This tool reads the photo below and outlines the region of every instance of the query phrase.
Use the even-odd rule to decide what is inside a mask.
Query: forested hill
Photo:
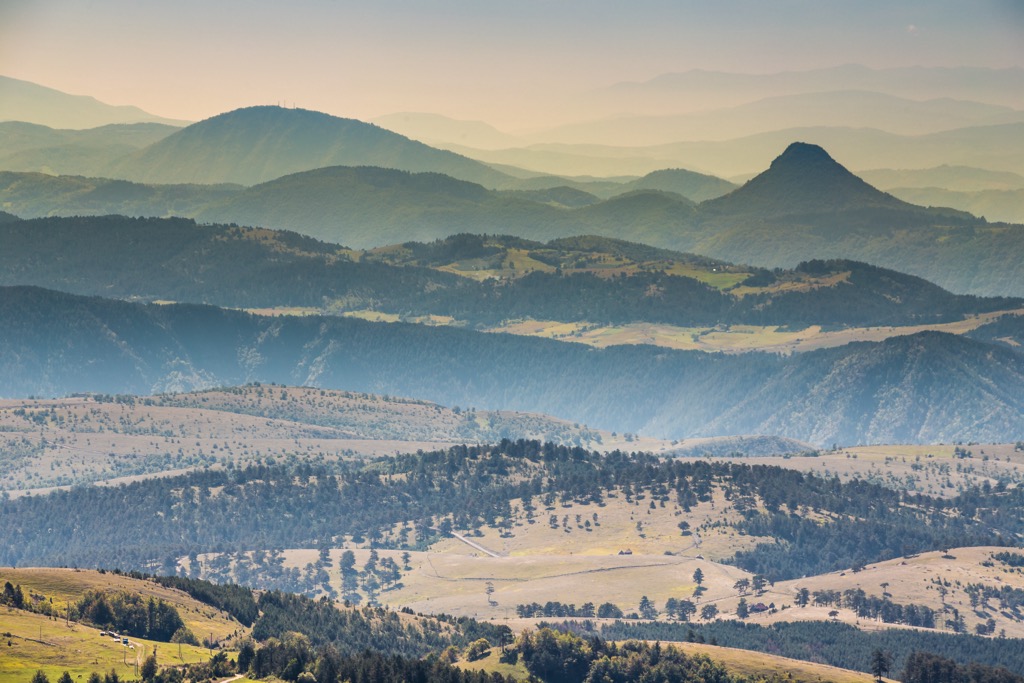
[[[596,349],[554,341],[441,328],[311,316],[267,318],[209,307],[184,305],[144,305],[68,295],[34,288],[0,288],[0,387],[9,396],[66,394],[71,392],[146,393],[263,381],[409,396],[446,404],[542,412],[600,428],[670,437],[751,433],[783,435],[822,444],[841,443],[1020,439],[1024,433],[1024,356],[986,343],[938,333],[927,333],[785,357],[760,354],[729,356],[637,346]]]
[[[509,237],[458,236],[431,243],[408,242],[367,252],[356,252],[293,233],[222,226],[201,226],[184,219],[137,219],[109,216],[35,219],[0,225],[0,285],[34,285],[82,294],[138,299],[203,303],[242,308],[301,307],[333,312],[371,310],[394,314],[449,316],[459,322],[492,326],[513,318],[606,324],[653,322],[687,327],[737,324],[846,327],[953,322],[971,314],[1021,307],[1021,300],[956,296],[922,279],[852,261],[808,262],[791,271],[767,271],[607,238],[575,237],[544,243]]]
[[[504,441],[493,446],[466,447],[379,460],[369,467],[363,462],[344,461],[196,472],[170,479],[142,481],[115,487],[87,487],[0,502],[0,562],[8,566],[47,564],[146,567],[173,572],[177,558],[207,551],[247,551],[253,548],[337,547],[347,538],[370,540],[387,547],[422,547],[450,529],[467,530],[496,525],[513,517],[512,501],[522,501],[527,510],[544,499],[600,503],[609,495],[649,494],[652,501],[673,499],[687,508],[709,500],[712,492],[721,488],[738,516],[731,523],[739,532],[767,539],[731,559],[741,567],[777,580],[856,566],[917,552],[967,545],[998,545],[1023,529],[1018,492],[981,494],[975,490],[949,501],[905,494],[857,480],[846,483],[780,468],[697,461],[689,463],[615,451],[606,455],[532,441]],[[125,519],[147,520],[145,535],[119,534]]]

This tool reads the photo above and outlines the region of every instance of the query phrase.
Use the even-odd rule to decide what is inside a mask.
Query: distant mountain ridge
[[[988,344],[944,334],[926,333],[781,358],[762,354],[728,356],[636,346],[598,350],[560,342],[462,330],[317,317],[261,317],[203,306],[135,304],[80,297],[32,288],[0,289],[0,383],[6,396],[65,394],[76,392],[141,393],[184,390],[261,381],[410,396],[448,404],[540,412],[602,428],[673,438],[751,433],[783,435],[822,444],[876,442],[999,441],[1024,438],[1024,355]]]
[[[791,141],[800,140],[826,147],[853,169],[904,168],[925,168],[949,164],[1024,174],[1024,124],[1012,124],[974,126],[924,135],[906,136],[869,128],[810,126],[778,130],[718,141],[681,141],[650,146],[615,146],[608,144],[576,144],[554,143],[499,150],[476,150],[463,146],[450,145],[450,149],[490,164],[504,164],[550,174],[572,175],[632,173],[639,176],[664,167],[680,166],[728,178],[760,171]]]
[[[508,181],[507,176],[479,162],[443,150],[439,150],[362,121],[340,118],[314,111],[267,106],[259,106],[231,111],[191,125],[110,166],[110,175],[138,181],[156,183],[233,183],[253,185],[301,171],[339,165],[353,166],[370,165],[417,172],[436,172],[493,186]]]
[[[734,139],[759,133],[809,126],[850,127],[870,128],[902,135],[919,135],[967,127],[1024,122],[1024,110],[1004,106],[959,100],[948,97],[920,100],[865,90],[831,90],[769,96],[752,102],[715,109],[679,114],[617,116],[593,121],[570,124],[532,135],[529,141],[536,143],[587,144],[591,143],[636,146],[667,144],[683,141]]]
[[[8,171],[97,176],[112,163],[137,150],[162,139],[179,128],[157,123],[112,124],[83,130],[56,129],[37,124],[10,121],[0,123],[0,169]]]
[[[179,127],[189,122],[156,116],[133,106],[116,106],[103,103],[91,97],[72,95],[33,83],[0,75],[0,121],[21,121],[39,124],[55,128],[83,129],[112,124],[124,124],[144,122],[158,123]]]
[[[1024,109],[1024,69],[1019,67],[999,68],[971,67],[902,67],[875,69],[857,64],[846,64],[830,67],[759,74],[698,70],[662,74],[644,82],[623,82],[591,92],[591,100],[596,104],[607,98],[637,102],[635,106],[649,112],[679,110],[685,98],[701,103],[703,108],[710,106],[734,106],[756,99],[777,95],[855,89],[917,99],[949,97]]]
[[[427,241],[463,232],[513,235],[539,240],[588,234],[620,238],[737,263],[788,268],[813,259],[853,259],[918,275],[954,292],[994,296],[1024,296],[1024,278],[1016,258],[1023,250],[1024,232],[1014,225],[992,224],[961,211],[914,206],[870,187],[816,145],[792,142],[768,169],[740,188],[697,205],[678,194],[643,188],[599,202],[577,194],[563,205],[550,196],[498,192],[438,174],[418,174],[383,168],[327,168],[290,175],[204,203],[201,198],[179,199],[198,219],[289,229],[360,249],[409,239]],[[0,204],[16,214],[32,204],[4,203],[18,194],[0,190]],[[691,176],[685,172],[668,172],[668,186],[683,187]],[[82,207],[73,182],[62,191],[70,206]],[[637,184],[659,186],[658,175],[638,180]],[[127,201],[107,204],[113,212],[134,205]],[[152,189],[133,188],[134,194],[164,196]],[[699,185],[716,183],[698,175]],[[165,196],[162,206],[172,206]]]

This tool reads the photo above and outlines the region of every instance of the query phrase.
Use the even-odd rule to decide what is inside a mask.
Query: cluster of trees
[[[340,683],[344,681],[358,681],[362,683],[391,683],[395,681],[419,681],[426,683],[510,683],[514,680],[497,673],[461,670],[435,656],[423,659],[389,655],[384,652],[366,650],[351,654],[342,654],[331,645],[315,649],[303,637],[292,634],[279,639],[270,640],[253,650],[246,662],[239,655],[239,670],[255,678],[277,677],[285,681],[301,683]]]
[[[354,654],[369,650],[407,657],[423,657],[432,652],[440,652],[449,647],[465,648],[471,642],[484,637],[495,646],[512,640],[508,627],[481,622],[468,618],[440,617],[404,619],[398,614],[380,607],[340,609],[331,601],[325,598],[314,600],[304,596],[269,590],[261,595],[258,602],[260,616],[253,626],[252,637],[261,643],[289,632],[300,633],[314,646],[331,645],[342,654]]]
[[[523,618],[558,617],[575,617],[590,618],[594,617],[600,612],[608,612],[617,608],[610,603],[605,603],[596,608],[592,602],[588,602],[578,607],[574,604],[566,604],[556,601],[549,601],[542,605],[538,603],[520,604],[516,606],[516,612],[518,616]]]
[[[108,593],[89,590],[75,603],[75,611],[79,619],[105,629],[110,629],[131,636],[164,642],[171,642],[172,638],[181,642],[198,643],[194,635],[188,630],[175,607],[165,601],[151,597],[146,599],[137,594],[123,591]]]
[[[530,674],[547,683],[626,683],[630,681],[671,681],[681,683],[733,683],[736,679],[729,675],[723,666],[702,655],[688,656],[676,649],[655,644],[633,641],[618,644],[595,637],[585,640],[570,632],[561,632],[543,628],[535,632],[524,632],[517,642],[517,648]]]
[[[181,590],[198,600],[228,613],[244,626],[251,626],[258,617],[258,609],[251,590],[245,587],[229,583],[220,584],[198,579],[175,576],[155,576],[151,579],[163,586]],[[142,575],[138,578],[148,578]]]
[[[1024,604],[1024,590],[1003,584],[997,586],[971,583],[967,585],[964,590],[968,594],[972,608],[984,606],[991,600],[997,600],[1000,610],[1013,613],[1017,618],[1021,618],[1021,609]]]
[[[367,594],[369,604],[375,606],[378,602],[378,595],[381,590],[391,590],[400,587],[401,571],[397,562],[391,557],[380,558],[376,550],[371,550],[362,571],[356,568],[354,552],[347,550],[342,553],[339,563],[342,586],[342,597],[349,602],[357,602],[362,598],[357,589],[361,587]]]
[[[1014,568],[1024,567],[1024,554],[1007,551],[994,553],[992,556],[993,559]],[[1016,449],[1019,450],[1024,450],[1024,449]]]
[[[914,652],[906,660],[900,680],[904,683],[1024,683],[1024,677],[1005,668],[989,666],[975,662],[963,665],[952,659],[936,654],[925,652]]]
[[[936,611],[926,605],[894,603],[888,596],[867,595],[863,589],[857,588],[848,589],[842,592],[829,589],[823,589],[812,592],[805,588],[799,588],[796,592],[794,603],[801,608],[812,602],[819,606],[843,607],[855,611],[858,617],[876,619],[888,623],[897,623],[926,628],[936,628]]]
[[[25,606],[25,596],[20,584],[16,585],[7,580],[4,585],[3,591],[0,595],[0,604],[22,610]]]

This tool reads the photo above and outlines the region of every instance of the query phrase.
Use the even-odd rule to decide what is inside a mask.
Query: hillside
[[[708,461],[684,462],[616,451],[604,454],[534,442],[502,442],[494,446],[466,447],[380,459],[372,463],[303,461],[197,472],[162,481],[141,481],[118,487],[85,487],[5,502],[0,513],[20,523],[1,528],[5,563],[119,563],[126,567],[153,566],[219,581],[239,580],[256,586],[341,597],[350,601],[497,619],[513,609],[520,618],[594,617],[595,606],[609,604],[626,615],[642,609],[644,595],[655,604],[646,618],[677,622],[669,597],[717,607],[703,622],[741,618],[752,624],[829,619],[828,610],[847,623],[863,620],[943,631],[990,629],[988,618],[1011,636],[1024,633],[1020,554],[994,547],[1020,531],[1019,491],[970,489],[950,500],[913,495],[856,480],[845,482],[775,467]],[[112,539],[99,555],[92,541],[107,535],[112,510],[153,520],[144,539]],[[774,603],[778,609],[737,615],[741,603]],[[81,511],[72,523],[53,512],[69,506]],[[252,550],[254,537],[263,546],[290,550],[267,554]],[[946,583],[954,569],[961,584]],[[808,589],[801,607],[800,588]]]
[[[337,165],[355,166],[372,165],[417,172],[435,172],[492,186],[505,182],[508,177],[480,163],[447,151],[438,150],[370,124],[306,110],[263,106],[236,110],[193,124],[109,167],[109,175],[149,183],[233,183],[252,185],[297,172]]]
[[[553,232],[565,233],[556,227],[561,218],[559,210],[537,202],[489,191],[480,185],[437,173],[417,173],[381,168],[336,166],[289,175],[250,188],[235,196],[199,210],[197,218],[206,221],[288,229],[358,248],[363,248],[410,240],[427,240],[460,232],[492,231],[540,238]]]
[[[152,216],[161,217],[194,215],[207,204],[237,193],[242,188],[231,185],[147,185],[118,180],[37,173],[0,172],[0,204],[24,217],[103,215],[116,214],[128,216]]]
[[[360,252],[286,232],[200,225],[184,220],[142,220],[110,216],[26,221],[0,227],[0,235],[9,249],[0,254],[0,284],[30,284],[73,292],[134,299],[205,303],[283,313],[315,312],[517,331],[508,321],[547,321],[593,328],[641,323],[675,326],[679,339],[702,340],[730,334],[725,325],[764,325],[763,334],[745,337],[771,339],[770,326],[785,326],[792,335],[813,324],[829,329],[889,325],[962,324],[963,318],[1019,308],[1020,300],[956,296],[920,279],[850,261],[805,263],[793,271],[770,272],[619,240],[588,236],[540,242],[508,237],[463,235],[428,243],[411,242]],[[399,180],[434,187],[432,176],[419,175]],[[457,183],[453,189],[487,191]],[[133,197],[140,186],[124,188]],[[152,196],[139,191],[140,203]]]
[[[1012,351],[946,334],[926,333],[784,357],[755,354],[737,356],[673,351],[644,346],[595,349],[552,341],[414,325],[369,323],[355,319],[314,317],[262,317],[207,307],[180,305],[143,305],[71,296],[32,288],[9,288],[0,299],[0,382],[9,396],[65,394],[84,391],[141,394],[243,384],[254,381],[304,385],[423,398],[443,404],[546,413],[596,428],[670,438],[739,434],[775,434],[820,443],[953,440],[1000,441],[1019,438],[1024,359]]]
[[[114,124],[82,130],[56,129],[37,124],[12,121],[0,123],[0,169],[10,171],[97,176],[105,166],[126,155],[160,140],[179,129],[175,127],[156,123]]]
[[[6,642],[5,655],[0,661],[0,674],[7,681],[29,682],[38,670],[54,680],[68,672],[74,681],[97,673],[109,680],[209,680],[257,680],[273,676],[295,677],[295,668],[314,670],[325,680],[336,680],[329,672],[356,677],[388,671],[399,680],[440,680],[462,683],[502,682],[506,679],[467,676],[439,661],[424,663],[423,657],[449,648],[458,653],[480,637],[491,646],[512,641],[508,629],[467,619],[435,618],[370,608],[354,608],[275,591],[258,593],[238,585],[218,585],[181,576],[155,576],[133,572],[30,568],[2,570],[0,577],[5,583],[0,614]],[[136,635],[137,629],[162,625],[161,619],[179,622],[186,621],[170,640],[162,636],[155,640]],[[279,567],[280,555],[270,552],[267,566]],[[202,647],[198,647],[197,633],[205,634]],[[144,661],[156,668],[147,675]],[[65,608],[58,616],[56,604]]]
[[[0,626],[4,631],[5,645],[4,656],[0,658],[0,679],[27,683],[38,669],[55,681],[65,671],[84,680],[93,672],[107,673],[113,671],[124,677],[134,677],[144,658],[158,651],[161,666],[195,664],[209,660],[212,649],[231,651],[249,634],[252,621],[244,617],[245,625],[229,612],[194,597],[185,591],[152,581],[113,572],[42,568],[0,568],[0,583],[17,587],[25,598],[22,607],[0,598]],[[178,641],[173,642],[152,616],[159,606],[162,619],[181,625]],[[107,606],[106,613],[88,606],[97,604],[97,595],[102,595]],[[111,637],[118,618],[117,637]],[[151,632],[142,635],[148,621]],[[95,620],[109,618],[110,622]]]
[[[824,149],[815,145],[797,142],[790,145],[772,163],[768,169],[734,191],[722,197],[707,202],[700,208],[709,216],[722,216],[734,220],[741,215],[749,220],[755,215],[768,220],[782,218],[797,219],[816,214],[841,214],[850,211],[888,211],[909,214],[928,214],[928,211],[901,201],[872,187],[831,158]],[[914,216],[920,220],[926,216]]]
[[[627,191],[632,190],[650,189],[675,193],[697,203],[723,195],[736,188],[736,185],[720,178],[683,169],[665,169],[652,172],[636,180],[624,184]]]
[[[967,214],[950,209],[927,209],[910,205],[871,187],[846,170],[819,147],[795,142],[765,171],[734,192],[700,205],[700,229],[692,229],[683,240],[683,248],[727,260],[770,266],[791,266],[796,259],[854,257],[880,266],[897,267],[960,292],[1000,291],[1011,294],[1021,287],[1008,264],[1024,234],[1018,225],[988,224]]]
[[[34,399],[0,401],[0,446],[3,450],[0,489],[11,493],[96,482],[125,482],[137,478],[218,466],[244,467],[268,459],[293,457],[297,453],[329,460],[370,457],[444,447],[458,443],[486,443],[508,438],[538,438],[557,443],[576,444],[591,448],[610,449],[627,445],[655,451],[674,450],[777,453],[805,450],[810,447],[778,438],[715,439],[674,443],[620,436],[541,415],[516,412],[450,408],[423,401],[319,389],[252,385],[235,388],[141,397],[101,395],[42,400]]]
[[[985,190],[969,192],[954,191],[941,188],[919,188],[893,187],[889,191],[895,196],[916,204],[926,206],[945,206],[968,212],[994,222],[1004,222],[1024,224],[1024,189],[1004,190]]]

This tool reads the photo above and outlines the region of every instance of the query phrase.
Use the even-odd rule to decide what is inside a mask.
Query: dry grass
[[[743,676],[768,676],[776,674],[795,683],[818,683],[825,681],[836,683],[870,683],[875,679],[869,674],[826,665],[807,662],[757,652],[697,643],[673,643],[671,647],[677,648],[688,654],[700,654],[723,664],[731,674]]]
[[[733,596],[733,583],[749,573],[712,561],[763,540],[737,534],[730,526],[702,528],[709,524],[734,520],[728,504],[719,492],[712,503],[701,503],[686,514],[672,502],[650,508],[650,495],[627,502],[623,495],[608,499],[605,506],[556,504],[554,511],[540,505],[530,525],[518,500],[512,506],[519,509],[510,537],[492,528],[471,539],[500,555],[493,558],[452,537],[436,544],[427,552],[411,552],[411,571],[404,571],[400,587],[380,592],[379,599],[394,608],[405,607],[424,613],[446,613],[492,619],[514,617],[517,604],[554,601],[576,604],[613,602],[628,612],[634,610],[644,594],[659,604],[671,597],[692,598],[697,587],[692,577],[698,566],[705,575],[703,601],[720,600]],[[317,560],[316,549],[296,549],[285,552],[285,567],[302,567]],[[337,568],[342,549],[333,549],[330,573],[332,585],[340,592],[340,577]],[[364,548],[354,548],[358,567],[364,565],[370,551]],[[402,551],[378,550],[379,557],[390,557],[400,564]],[[677,525],[685,519],[697,533],[683,537]],[[558,529],[552,528],[548,522],[551,514],[556,514]],[[489,582],[495,589],[489,600],[486,591]]]
[[[991,618],[995,620],[997,633],[1003,629],[1008,637],[1024,637],[1024,624],[1011,615],[1001,612],[995,602],[973,609],[964,588],[971,583],[1024,589],[1024,573],[991,560],[992,554],[1007,549],[986,547],[948,549],[948,553],[937,551],[870,565],[858,573],[849,570],[778,583],[766,596],[780,604],[791,604],[797,587],[805,587],[812,591],[826,589],[842,591],[853,588],[860,588],[870,595],[880,596],[886,591],[895,603],[927,605],[938,612],[936,619],[940,627],[956,608],[964,617],[968,631],[974,633],[974,626]],[[773,615],[759,615],[751,618],[765,621],[827,618],[828,608],[793,609]],[[840,609],[839,620],[869,628],[878,628],[884,625],[858,619],[850,610]],[[984,562],[991,562],[993,566],[984,566]]]
[[[1002,444],[979,444],[960,447],[970,452],[970,457],[958,458],[955,454],[955,446],[951,444],[919,445],[885,445],[854,447],[822,452],[818,457],[764,457],[757,460],[759,464],[774,465],[827,477],[835,476],[846,481],[856,478],[899,490],[905,490],[941,497],[957,496],[964,488],[984,485],[985,481],[994,486],[998,482],[1024,484],[1024,452],[1017,451],[1014,443]]]
[[[824,330],[819,326],[811,326],[802,330],[789,330],[774,326],[737,325],[699,328],[650,323],[639,323],[611,326],[601,326],[585,322],[517,321],[493,328],[489,331],[541,337],[586,344],[600,348],[616,345],[648,344],[681,350],[702,350],[712,352],[738,353],[761,351],[787,354],[841,346],[860,341],[882,341],[891,337],[915,334],[924,331],[939,331],[954,334],[964,334],[1003,315],[1024,315],[1024,309],[976,315],[957,322],[910,326],[888,326]]]

